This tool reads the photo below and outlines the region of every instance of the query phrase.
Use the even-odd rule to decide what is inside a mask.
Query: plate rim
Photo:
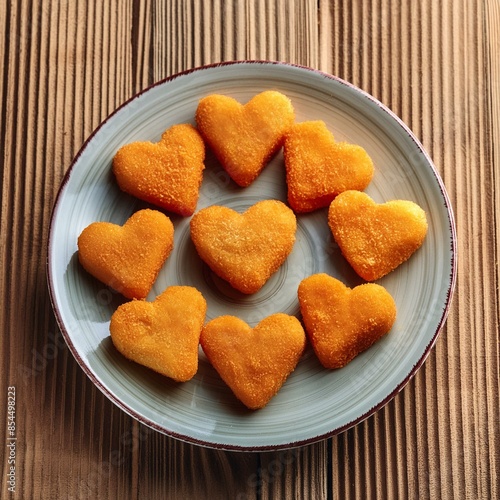
[[[441,177],[428,153],[407,124],[387,106],[370,94],[353,84],[339,77],[321,70],[298,64],[280,61],[253,59],[242,59],[208,64],[181,71],[151,84],[130,97],[104,118],[86,139],[72,160],[62,179],[54,200],[50,218],[47,243],[46,274],[50,301],[57,324],[66,344],[80,367],[93,383],[106,397],[127,414],[141,423],[163,434],[184,442],[208,448],[232,451],[270,451],[294,448],[318,442],[343,432],[359,424],[389,403],[410,381],[422,366],[432,350],[445,324],[449,314],[457,280],[457,239],[455,218],[450,199]],[[356,418],[327,432],[299,440],[280,444],[251,445],[251,446],[222,443],[202,439],[172,431],[141,415],[124,403],[102,383],[79,354],[64,323],[56,300],[55,283],[51,261],[54,244],[55,221],[63,193],[80,158],[93,139],[106,124],[121,110],[146,93],[157,87],[172,81],[180,77],[211,69],[239,65],[283,66],[317,74],[341,84],[368,99],[398,124],[414,143],[430,168],[440,190],[448,218],[450,234],[450,263],[451,271],[447,287],[445,304],[436,328],[421,357],[413,365],[404,379],[378,403]]]

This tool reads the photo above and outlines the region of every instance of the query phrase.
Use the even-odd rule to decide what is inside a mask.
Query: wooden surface
[[[292,498],[303,499],[494,499],[500,497],[499,358],[500,155],[500,3],[496,0],[337,0],[204,0],[1,0],[0,5],[0,149],[2,172],[0,234],[1,238],[1,404],[5,413],[0,422],[0,435],[7,444],[8,387],[16,387],[16,491],[11,498],[270,499]],[[46,282],[47,236],[52,207],[62,177],[87,136],[120,103],[148,85],[174,73],[208,63],[239,59],[274,59],[311,66],[344,78],[379,98],[410,126],[433,158],[450,195],[457,223],[459,259],[457,288],[447,324],[422,369],[393,401],[366,421],[336,437],[302,448],[265,453],[244,453],[217,451],[186,444],[144,428],[108,401],[85,376],[66,347],[52,313]],[[0,452],[1,498],[8,498],[9,449]]]

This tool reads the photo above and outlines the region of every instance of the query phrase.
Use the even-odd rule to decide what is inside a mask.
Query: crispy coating
[[[391,295],[379,284],[367,283],[351,289],[331,276],[322,273],[310,276],[301,282],[298,289],[300,308],[307,335],[320,362],[325,368],[334,369],[343,367],[359,354],[367,349],[383,336],[391,330],[396,317],[396,305]]]
[[[191,237],[199,255],[218,276],[227,281],[235,288],[243,293],[248,294],[257,292],[286,259],[294,246],[296,229],[296,218],[292,210],[278,200],[263,200],[250,207],[242,214],[223,206],[212,206],[201,210],[192,217],[190,225]]]
[[[191,124],[181,124],[173,126],[164,132],[161,139],[158,143],[145,142],[135,142],[121,147],[117,152],[113,160],[113,171],[119,186],[122,190],[132,195],[169,211],[185,216],[192,215],[196,208],[204,168],[205,148],[203,140],[198,132]]]
[[[196,113],[196,121],[198,129],[216,156],[223,167],[237,184],[244,187],[252,183],[275,153],[281,148],[284,135],[294,122],[295,114],[291,101],[284,95],[276,91],[265,91],[253,97],[245,106],[230,97],[215,94],[202,98],[199,103]]]
[[[129,298],[142,299],[146,297],[157,277],[159,271],[172,250],[174,230],[172,223],[167,216],[156,210],[144,209],[135,213],[121,226],[107,222],[96,222],[89,225],[83,230],[78,239],[78,255],[81,265],[97,279]]]
[[[312,211],[329,205],[334,198],[340,193],[347,190],[362,190],[366,188],[372,179],[374,172],[373,162],[367,153],[361,146],[344,142],[336,142],[333,135],[327,128],[323,121],[309,121],[296,124],[289,130],[285,137],[283,150],[285,162],[289,205],[298,213]]]
[[[119,352],[129,359],[154,370],[159,373],[180,382],[189,380],[196,374],[198,367],[198,352],[199,340],[206,314],[207,304],[201,293],[196,288],[185,286],[173,286],[168,288],[152,302],[136,300],[123,304],[111,315],[110,332],[113,343]]]
[[[302,325],[295,317],[279,313],[265,318],[253,329],[239,318],[232,316],[221,316],[207,323],[202,330],[200,342],[207,357],[216,370],[238,399],[250,409],[263,408],[280,389],[287,378],[294,370],[305,348],[306,338]]]
[[[392,271],[409,258],[422,244],[427,233],[428,226],[424,210],[415,203],[407,200],[395,200],[380,204],[375,203],[367,194],[356,191],[346,191],[338,196],[330,205],[328,217],[328,222],[333,235],[344,256],[359,276],[368,281],[372,281],[378,279]]]

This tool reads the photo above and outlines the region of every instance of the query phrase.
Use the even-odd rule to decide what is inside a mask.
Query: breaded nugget
[[[200,342],[207,357],[223,380],[231,389],[237,398],[250,409],[263,408],[280,389],[287,378],[294,370],[305,348],[306,338],[301,324],[295,317],[284,314],[274,314],[264,319],[253,329],[239,318],[232,316],[221,316],[207,323],[202,330]]]
[[[173,286],[168,288],[152,302],[136,300],[120,305],[111,317],[110,330],[112,341],[119,352],[129,359],[154,370],[159,373],[180,382],[189,380],[196,374],[198,367],[198,353],[199,339],[204,322],[207,306],[206,302],[202,295],[196,288],[184,286]]]
[[[280,201],[274,200],[263,200],[250,207],[242,214],[223,206],[212,206],[201,210],[192,217],[190,227],[192,240],[199,255],[218,276],[227,281],[236,289],[246,294],[256,293],[286,259],[295,244],[296,218],[292,210]]]
[[[373,162],[367,153],[361,146],[344,142],[336,142],[323,121],[309,121],[296,124],[288,131],[285,137],[283,152],[285,161],[287,186],[288,190],[288,201],[293,210],[299,213],[312,211],[329,205],[334,198],[340,193],[347,190],[362,190],[366,188],[372,179],[374,172]]]
[[[427,233],[428,226],[424,210],[415,203],[407,200],[395,200],[380,204],[375,203],[367,194],[356,191],[346,191],[338,196],[331,204],[329,209],[328,222],[333,235],[344,256],[359,276],[368,281],[377,280],[396,268],[410,257],[422,244]]]
[[[97,279],[116,290],[128,298],[142,299],[147,296],[153,285],[162,266],[172,250],[174,230],[172,222],[167,216],[156,210],[144,209],[135,213],[121,226],[107,222],[96,222],[89,225],[83,230],[78,239],[78,255],[81,265]]]
[[[276,91],[264,91],[251,99],[247,104],[243,105],[230,97],[214,94],[201,99],[196,112],[196,121],[198,129],[216,156],[223,167],[237,184],[244,187],[252,183],[275,153],[281,148],[284,135],[294,121],[294,111],[291,101],[284,95]]]
[[[173,126],[164,132],[161,139],[158,143],[146,142],[135,142],[121,147],[117,152],[113,160],[113,171],[119,186],[122,190],[138,198],[146,201],[164,209],[185,216],[192,215],[196,209],[204,166],[205,148],[203,140],[198,132],[191,124],[181,124]]]
[[[396,305],[391,295],[380,285],[371,283],[361,285],[351,289],[338,280],[326,274],[316,274],[305,279],[299,284],[298,293],[301,313],[307,335],[319,360],[325,368],[334,369],[343,367],[359,354],[367,349],[383,336],[391,330],[396,317]]]

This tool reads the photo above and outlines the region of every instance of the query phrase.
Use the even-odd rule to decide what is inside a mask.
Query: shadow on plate
[[[177,397],[179,391],[183,391],[183,383],[177,382],[150,369],[126,358],[115,347],[110,337],[106,337],[99,344],[93,353],[89,354],[88,359],[89,365],[98,373],[103,373],[102,366],[108,365],[110,374],[116,373],[120,378],[109,379],[108,389],[113,390],[112,386],[116,386],[116,391],[115,396],[120,397],[119,391],[123,391],[123,387],[129,387],[139,394],[148,394],[148,398],[163,400],[167,400],[171,397]]]
[[[66,269],[65,278],[69,300],[73,316],[78,320],[94,322],[108,322],[118,306],[128,301],[124,296],[101,282],[88,273],[81,265],[78,258],[78,254],[76,251],[71,258]]]
[[[110,336],[101,341],[96,350],[88,356],[88,365],[97,373],[103,373],[103,365],[109,365],[108,373],[114,376],[105,381],[107,390],[126,405],[137,410],[142,406],[152,408],[160,414],[167,414],[171,409],[169,403],[187,408],[194,408],[198,406],[214,405],[223,407],[224,411],[233,416],[244,416],[253,412],[239,402],[208,361],[200,348],[200,356],[198,373],[190,381],[184,382],[177,382],[152,370],[126,358],[114,346]],[[135,403],[127,402],[126,398],[133,398]]]

